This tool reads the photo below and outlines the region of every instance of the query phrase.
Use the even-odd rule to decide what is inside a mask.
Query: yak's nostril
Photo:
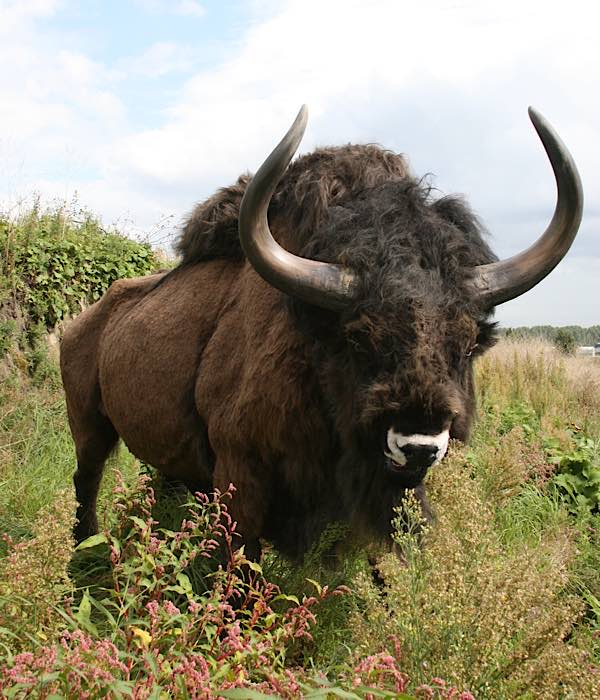
[[[436,460],[438,452],[438,447],[435,445],[411,444],[406,444],[401,447],[409,465],[430,466]]]

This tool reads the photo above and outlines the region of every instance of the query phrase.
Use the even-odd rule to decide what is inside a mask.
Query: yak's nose
[[[427,467],[431,466],[436,460],[438,453],[438,445],[416,444],[409,443],[402,446],[402,450],[409,466]]]

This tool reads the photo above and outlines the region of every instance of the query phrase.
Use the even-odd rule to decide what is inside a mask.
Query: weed
[[[479,697],[509,698],[518,697],[559,697],[559,692],[576,697],[596,697],[600,691],[600,679],[584,650],[566,642],[577,626],[583,608],[582,601],[568,591],[569,572],[576,555],[572,534],[566,526],[544,527],[537,543],[512,540],[507,543],[498,529],[496,510],[473,475],[461,452],[454,450],[431,484],[437,519],[427,533],[422,548],[412,533],[397,535],[406,565],[400,566],[395,555],[389,555],[379,564],[385,583],[383,596],[364,574],[359,580],[358,589],[364,601],[364,609],[352,618],[357,652],[387,647],[391,634],[401,647],[404,670],[417,681],[432,673],[442,676],[458,687],[467,687]],[[403,514],[404,519],[417,517],[408,508]]]
[[[569,438],[567,444],[556,438],[551,438],[546,441],[546,448],[551,462],[556,465],[558,473],[552,478],[552,485],[556,487],[570,510],[573,514],[583,517],[600,510],[600,442],[590,439],[577,427],[573,427],[568,430]]]
[[[315,697],[402,697],[410,679],[398,667],[398,654],[370,654],[339,674],[335,680],[291,663],[299,646],[311,645],[317,609],[327,600],[349,594],[345,588],[330,589],[315,582],[312,594],[299,599],[266,580],[259,564],[246,560],[242,547],[235,547],[237,533],[226,504],[234,489],[186,503],[186,516],[177,531],[159,528],[151,513],[155,497],[144,475],[132,489],[120,479],[114,491],[117,519],[114,527],[79,544],[78,552],[103,547],[111,562],[111,586],[94,586],[81,591],[75,603],[64,570],[73,547],[68,536],[54,552],[57,530],[37,531],[29,542],[11,546],[6,573],[0,580],[0,641],[5,651],[5,664],[0,670],[0,693],[12,697],[101,697],[272,697],[291,698],[311,693]],[[438,679],[419,687],[429,697],[456,698],[455,688]],[[199,559],[207,562],[206,584],[201,592],[195,591],[187,571]],[[63,518],[58,523],[61,529],[72,525]],[[23,625],[32,631],[22,637]]]

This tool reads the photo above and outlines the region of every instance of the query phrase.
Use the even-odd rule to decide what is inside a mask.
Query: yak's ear
[[[486,320],[481,320],[478,324],[478,333],[476,341],[477,345],[477,350],[475,354],[481,354],[495,345],[498,340],[498,335],[497,328],[498,322],[493,322]]]
[[[183,265],[219,258],[239,260],[243,259],[243,253],[239,239],[238,226],[239,209],[247,185],[251,178],[248,173],[240,177],[234,185],[220,189],[212,196],[195,207],[185,222],[180,235],[175,245],[176,252],[181,256]]]

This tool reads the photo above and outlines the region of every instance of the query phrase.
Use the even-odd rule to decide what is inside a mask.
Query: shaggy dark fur
[[[270,216],[280,216],[286,223],[279,242],[293,252],[297,252],[328,218],[330,209],[372,187],[387,182],[404,180],[409,172],[404,157],[373,145],[358,146],[349,145],[341,148],[322,148],[293,162],[282,179],[271,203]],[[176,247],[184,265],[220,258],[241,259],[243,255],[239,241],[237,217],[241,201],[250,176],[242,175],[234,185],[221,189],[214,195],[196,207],[186,222]]]
[[[422,474],[391,473],[384,468],[385,434],[390,427],[405,434],[451,432],[451,436],[466,441],[474,409],[472,358],[493,343],[493,324],[466,286],[472,267],[495,260],[476,218],[458,197],[434,198],[428,185],[410,176],[404,158],[373,145],[319,149],[294,161],[282,179],[268,213],[276,240],[296,254],[352,267],[359,279],[359,297],[340,315],[287,297],[265,283],[245,261],[238,241],[237,216],[248,176],[198,206],[187,221],[177,246],[183,261],[174,271],[156,278],[120,282],[69,326],[63,342],[61,360],[71,427],[77,447],[78,539],[95,531],[95,498],[104,460],[120,435],[134,454],[194,489],[225,488],[231,481],[239,488],[232,507],[250,552],[258,554],[258,539],[265,536],[291,557],[301,556],[329,521],[346,521],[355,535],[378,540],[389,534],[392,508],[413,487],[425,506]]]

